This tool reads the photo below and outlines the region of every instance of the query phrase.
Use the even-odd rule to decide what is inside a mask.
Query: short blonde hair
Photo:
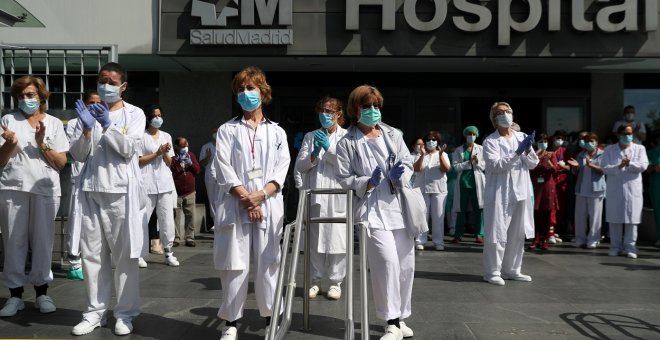
[[[40,111],[45,112],[47,108],[46,102],[49,97],[49,92],[44,81],[39,77],[29,75],[18,78],[14,81],[11,87],[10,92],[12,97],[17,104],[19,100],[21,95],[21,94],[28,86],[32,85],[36,87],[37,91],[40,101]]]
[[[347,112],[349,118],[352,124],[357,124],[357,119],[358,113],[363,102],[367,99],[373,99],[381,108],[385,102],[381,93],[376,87],[368,85],[362,85],[355,88],[350,94],[348,99]]]
[[[242,70],[234,76],[232,83],[232,90],[235,95],[238,95],[238,90],[244,82],[249,81],[253,82],[259,89],[261,94],[261,99],[263,103],[268,104],[272,99],[272,92],[271,88],[266,81],[266,77],[264,72],[259,68],[254,66],[250,66]]]

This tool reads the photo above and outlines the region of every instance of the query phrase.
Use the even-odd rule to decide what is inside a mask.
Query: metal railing
[[[353,209],[353,191],[338,189],[313,189],[300,191],[296,220],[285,227],[283,238],[282,258],[280,265],[271,321],[271,326],[266,335],[266,340],[280,340],[284,338],[290,327],[293,301],[296,285],[296,274],[301,236],[304,229],[306,238],[305,245],[304,277],[303,330],[310,331],[309,312],[310,256],[310,237],[309,228],[312,223],[346,223],[347,234],[346,241],[347,260],[345,292],[345,340],[353,340],[355,336],[353,313],[354,232]],[[311,217],[309,213],[311,205],[311,195],[346,195],[346,217]],[[369,334],[367,291],[367,263],[366,236],[366,228],[361,227],[360,258],[360,293],[362,332],[362,340],[368,340]],[[295,228],[286,291],[286,295],[282,299],[282,292],[284,288],[284,280],[292,228]],[[284,302],[282,322],[277,328],[282,302]]]

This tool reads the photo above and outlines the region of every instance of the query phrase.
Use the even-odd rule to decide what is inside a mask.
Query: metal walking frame
[[[266,340],[283,340],[291,325],[292,306],[296,285],[296,272],[298,260],[301,235],[305,227],[304,277],[303,308],[303,329],[309,332],[309,298],[308,294],[310,282],[310,235],[307,231],[311,223],[346,223],[347,229],[347,260],[345,294],[345,340],[354,340],[355,336],[353,313],[354,229],[353,212],[353,191],[340,189],[312,189],[300,191],[296,220],[286,225],[283,236],[282,253],[273,308],[274,313],[271,318],[271,326],[266,334]],[[310,217],[311,195],[346,195],[346,217]],[[367,293],[367,271],[366,228],[362,227],[360,239],[360,293],[362,332],[361,339],[365,340],[369,339],[369,331]],[[291,252],[286,295],[282,299],[282,292],[284,288],[284,279],[292,227],[295,227],[293,244]],[[277,328],[281,309],[284,308],[281,323]],[[284,300],[284,307],[280,306]]]

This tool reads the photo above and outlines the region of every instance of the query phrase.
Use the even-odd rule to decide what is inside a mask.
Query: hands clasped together
[[[108,106],[104,103],[96,103],[89,106],[86,106],[84,102],[80,99],[75,102],[75,108],[82,123],[84,129],[91,129],[95,126],[95,122],[99,122],[103,129],[107,129],[111,124],[110,116]]]
[[[248,211],[248,215],[250,222],[260,222],[264,220],[263,212],[261,208],[261,204],[267,200],[263,191],[254,191],[240,197],[240,202]]]
[[[535,132],[534,130],[531,134],[527,135],[519,145],[517,151],[516,149],[516,154],[520,155],[521,154],[526,151],[530,150],[535,140]]]
[[[314,135],[313,148],[312,154],[314,157],[318,157],[322,148],[325,152],[326,151],[328,150],[330,146],[330,142],[329,137],[327,133],[321,130],[317,130]]]

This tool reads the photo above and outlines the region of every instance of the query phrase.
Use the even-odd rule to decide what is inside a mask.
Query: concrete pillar
[[[615,121],[621,119],[624,102],[624,75],[621,73],[591,73],[591,120],[590,122],[591,130],[597,133],[601,140],[611,133],[612,127]]]

